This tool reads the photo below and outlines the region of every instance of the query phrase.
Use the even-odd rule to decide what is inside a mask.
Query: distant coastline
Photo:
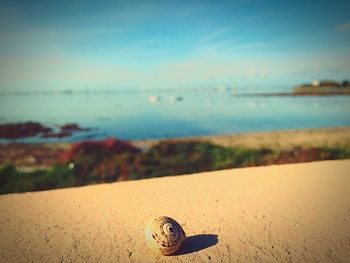
[[[314,80],[310,83],[302,84],[295,87],[292,92],[274,92],[268,93],[270,92],[264,93],[242,93],[234,94],[237,96],[320,96],[343,95],[350,95],[350,83],[347,79],[342,82],[330,80],[325,80],[321,81],[317,80]]]
[[[339,81],[329,80],[314,80],[309,83],[300,84],[294,87],[291,91],[271,92],[242,92],[238,91],[236,85],[219,85],[207,87],[203,86],[203,87],[198,86],[190,87],[164,88],[160,89],[155,87],[156,88],[139,89],[135,88],[123,89],[81,89],[75,90],[71,89],[51,90],[12,90],[0,91],[0,95],[28,96],[33,95],[64,95],[68,96],[75,95],[92,95],[101,94],[124,93],[144,93],[148,94],[153,93],[180,93],[193,92],[197,93],[206,92],[213,92],[218,93],[225,92],[235,96],[305,96],[312,95],[310,96],[337,95],[350,95],[350,81],[348,80]],[[184,97],[171,95],[169,99],[173,101],[175,100],[181,101]],[[154,102],[158,100],[157,95],[151,95],[147,98]]]
[[[347,80],[341,81],[343,82],[329,80],[325,80],[321,81],[317,80],[313,80],[311,83],[303,84],[298,86],[294,88],[293,93],[293,94],[300,95],[334,95],[349,95],[350,93],[350,82]]]

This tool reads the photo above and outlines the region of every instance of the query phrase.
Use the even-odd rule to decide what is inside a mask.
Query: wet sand
[[[342,160],[226,170],[182,176],[142,180],[22,194],[12,194],[0,196],[0,262],[211,262],[350,262],[350,256],[350,160]],[[154,216],[167,215],[175,218],[184,228],[189,238],[177,255],[166,257],[157,255],[148,248],[143,237],[143,230],[147,222]]]

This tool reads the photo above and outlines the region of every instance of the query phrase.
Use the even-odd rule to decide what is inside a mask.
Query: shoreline
[[[253,96],[251,97],[257,96],[257,97],[282,96],[280,97],[287,96],[293,97],[306,96],[342,96],[342,95],[346,96],[350,95],[350,89],[346,89],[348,90],[338,91],[310,91],[290,92],[275,92],[255,93],[236,93],[232,94],[232,96],[243,97],[248,97]]]
[[[326,146],[329,144],[334,145],[338,143],[346,143],[347,146],[350,146],[350,125],[343,126],[328,127],[314,128],[300,128],[275,130],[255,131],[237,132],[206,135],[200,135],[177,137],[169,137],[138,139],[124,139],[114,136],[109,136],[99,139],[93,139],[95,138],[73,141],[35,142],[10,141],[8,142],[1,141],[0,146],[13,145],[44,145],[53,148],[60,148],[65,149],[77,142],[90,140],[95,141],[113,137],[129,142],[135,146],[143,148],[152,146],[162,141],[204,141],[209,141],[224,146],[246,146],[254,148],[268,146],[270,147],[275,145],[268,144],[267,146],[268,141],[277,140],[278,142],[275,146],[284,148],[283,146],[291,147],[292,146],[303,146],[302,143],[316,140],[315,145],[320,146],[320,140],[324,139],[328,136],[334,136],[327,138],[330,140],[325,140]],[[289,136],[299,136],[298,140],[288,137]],[[295,142],[294,144],[285,142],[287,139]],[[314,138],[313,135],[323,136],[321,138]],[[268,140],[264,143],[260,142],[261,139]]]
[[[270,131],[248,132],[211,135],[205,135],[184,137],[172,138],[148,139],[142,140],[129,140],[134,146],[142,148],[148,148],[162,141],[208,141],[226,147],[244,147],[256,149],[265,147],[283,149],[290,149],[296,147],[304,147],[337,146],[339,145],[350,146],[350,126],[337,126],[339,127],[315,128],[291,129]]]
[[[139,148],[144,152],[153,147],[161,143],[182,143],[193,142],[204,143],[208,142],[212,144],[228,148],[236,148],[250,150],[262,150],[267,149],[278,153],[285,152],[296,153],[303,149],[322,148],[350,148],[350,126],[341,126],[343,127],[297,129],[257,132],[253,132],[229,134],[198,136],[175,138],[140,140],[134,140],[128,141],[135,147]],[[25,171],[31,171],[34,169],[46,169],[55,164],[63,152],[68,150],[76,143],[62,142],[54,142],[52,143],[16,143],[0,144],[0,165],[12,164],[20,170]]]
[[[282,93],[242,93],[232,94],[232,96],[241,97],[292,97],[311,96],[349,96],[350,94],[350,92],[345,92],[321,93],[301,93],[295,94],[297,93],[284,92],[280,92]]]

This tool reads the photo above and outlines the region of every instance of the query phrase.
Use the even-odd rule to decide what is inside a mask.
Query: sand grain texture
[[[350,160],[344,160],[228,170],[183,176],[143,180],[23,194],[12,194],[0,196],[0,262],[7,262],[350,262]],[[143,234],[144,227],[151,218],[160,215],[167,215],[173,217],[181,224],[189,237],[183,248],[177,255],[166,257],[155,254],[146,245]]]

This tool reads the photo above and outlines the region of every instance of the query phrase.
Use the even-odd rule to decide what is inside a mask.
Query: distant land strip
[[[350,89],[346,89],[348,90],[327,91],[312,91],[297,92],[275,92],[269,93],[271,92],[261,93],[240,93],[232,94],[232,96],[242,97],[251,96],[325,96],[344,95],[350,95]]]

